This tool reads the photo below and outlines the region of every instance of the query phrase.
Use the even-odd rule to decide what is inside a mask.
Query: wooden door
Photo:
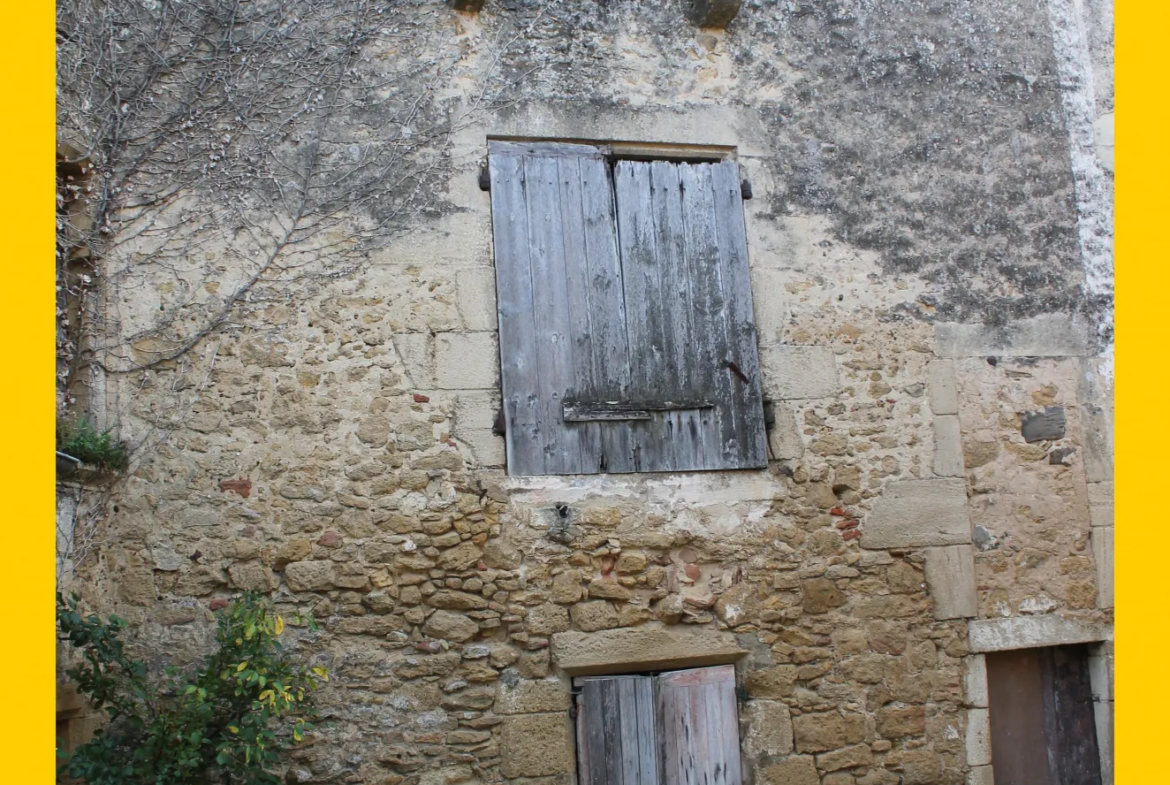
[[[1068,646],[990,653],[986,655],[993,769],[996,785],[1102,785],[1088,668],[1088,654],[1086,646]]]

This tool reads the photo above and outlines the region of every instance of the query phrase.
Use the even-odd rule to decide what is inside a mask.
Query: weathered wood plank
[[[533,300],[536,366],[526,370],[530,375],[524,383],[538,392],[544,472],[550,474],[577,473],[581,467],[581,453],[578,429],[565,426],[562,420],[561,402],[566,390],[575,384],[567,275],[566,240],[560,200],[560,175],[558,159],[542,155],[529,155],[524,160],[524,175],[528,220],[528,238]]]
[[[506,154],[496,154],[489,157],[489,170],[492,182],[491,195],[501,358],[502,395],[506,426],[506,455],[509,474],[518,475],[545,474],[545,466],[541,440],[542,418],[536,389],[528,385],[527,379],[535,378],[537,357],[527,220],[527,203],[523,173],[523,158]]]
[[[662,721],[663,755],[664,768],[662,778],[664,785],[741,785],[741,772],[739,762],[738,725],[735,698],[734,665],[662,673],[657,678],[657,691]]]
[[[738,166],[732,161],[708,165],[711,169],[717,230],[720,236],[719,249],[729,323],[729,356],[725,361],[729,373],[734,377],[732,383],[734,432],[737,443],[733,453],[738,468],[763,467],[767,465],[767,459],[756,336],[753,319],[753,308],[747,250],[747,243]]]
[[[579,770],[580,781],[592,785],[658,785],[657,740],[654,712],[653,678],[641,676],[618,676],[582,680],[578,734],[581,740]]]

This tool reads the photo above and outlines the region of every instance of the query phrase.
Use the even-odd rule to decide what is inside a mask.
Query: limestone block
[[[861,546],[868,549],[880,549],[965,544],[971,542],[970,527],[967,511],[965,482],[960,479],[903,480],[889,484],[867,518],[862,529]]]
[[[968,647],[972,652],[979,653],[1037,647],[1066,645],[1104,641],[1111,638],[1111,629],[1106,625],[1066,618],[1056,615],[1039,615],[1034,616],[973,620],[968,623]]]
[[[569,613],[564,607],[550,603],[530,608],[525,620],[527,631],[531,634],[542,636],[568,631],[570,627]]]
[[[1113,661],[1112,644],[1107,642],[1098,646],[1090,646],[1090,654],[1088,662],[1092,694],[1095,701],[1113,701]]]
[[[570,615],[573,626],[584,632],[594,632],[620,626],[620,620],[611,603],[604,600],[595,600],[572,606]]]
[[[933,465],[933,471],[936,476],[945,477],[964,477],[964,462],[961,438],[959,417],[955,415],[935,415],[933,423],[935,446]]]
[[[992,356],[1001,357],[1080,357],[1088,354],[1088,332],[1085,324],[1064,314],[1047,314],[998,326],[967,323],[936,323],[935,328],[935,351],[940,357],[952,358]]]
[[[929,402],[931,410],[934,415],[958,415],[958,395],[955,368],[953,360],[944,358],[935,359],[930,365],[928,372],[928,386]]]
[[[835,357],[830,348],[817,346],[772,345],[760,347],[761,377],[764,397],[774,400],[809,399],[834,396],[840,391],[840,385]]]
[[[1094,527],[1091,532],[1092,547],[1096,566],[1096,574],[1098,593],[1097,604],[1099,608],[1107,609],[1114,607],[1113,590],[1114,577],[1113,572],[1114,557],[1113,552],[1113,527]]]
[[[800,458],[804,452],[804,444],[800,429],[797,422],[795,414],[791,408],[781,403],[775,403],[773,408],[775,420],[768,434],[769,445],[772,458],[776,460],[786,460]]]
[[[990,765],[972,767],[967,774],[966,785],[994,785],[993,767]]]
[[[863,741],[865,736],[865,717],[861,713],[830,711],[817,713],[805,713],[793,719],[796,750],[800,752],[823,752],[833,750]]]
[[[689,667],[730,663],[750,653],[738,645],[734,634],[706,628],[673,628],[645,625],[639,627],[608,630],[590,633],[576,632],[559,633],[552,636],[552,656],[556,665],[571,675],[588,675]]]
[[[925,554],[925,576],[935,619],[971,618],[976,616],[978,604],[972,546],[966,545],[927,548]]]
[[[966,705],[973,707],[986,708],[988,704],[988,693],[986,662],[984,654],[976,654],[965,657],[964,688]]]
[[[568,684],[557,678],[535,680],[522,680],[511,686],[502,680],[497,682],[497,692],[494,710],[497,714],[510,715],[568,711],[570,702],[570,692]]]
[[[570,725],[566,712],[516,715],[507,717],[501,725],[500,740],[500,771],[506,778],[551,776],[571,772],[574,764],[573,749],[570,738]]]
[[[823,771],[836,771],[847,768],[872,765],[873,757],[869,745],[863,743],[854,745],[816,756],[816,763],[818,768]]]
[[[1078,386],[1077,397],[1080,407],[1083,455],[1086,480],[1090,483],[1111,482],[1113,478],[1113,424],[1111,371],[1106,371],[1103,360],[1096,359],[1083,360]]]
[[[1113,774],[1114,738],[1114,705],[1112,701],[1094,702],[1094,715],[1102,775],[1102,785],[1112,785],[1114,778]]]
[[[770,764],[760,773],[759,778],[760,785],[820,785],[820,779],[812,756],[793,756],[779,762]]]
[[[432,389],[435,385],[432,358],[432,340],[429,333],[401,333],[393,336],[393,343],[412,385],[417,389]]]
[[[464,615],[437,609],[427,620],[422,630],[424,634],[434,638],[458,642],[466,641],[475,636],[480,630],[477,623]]]
[[[455,404],[455,414],[452,430],[453,437],[467,445],[479,466],[488,467],[504,466],[506,459],[504,438],[496,435],[492,431],[500,405],[499,393],[495,390],[460,391]]]
[[[1110,112],[1100,116],[1093,122],[1093,131],[1094,143],[1099,163],[1104,170],[1112,173],[1114,169],[1114,113]]]
[[[787,272],[776,270],[753,268],[751,272],[752,295],[756,329],[759,343],[763,345],[777,344],[781,342],[787,327],[788,315],[785,299],[784,279]]]
[[[1104,482],[1088,483],[1088,493],[1090,522],[1093,527],[1112,527],[1114,522],[1114,483],[1110,482]]]
[[[498,328],[496,302],[495,275],[493,268],[469,268],[457,272],[456,279],[459,310],[465,327],[471,331],[494,331]]]
[[[991,763],[990,729],[988,708],[972,708],[967,711],[966,745],[967,763],[972,766],[986,765]]]
[[[793,727],[789,707],[781,701],[754,699],[742,704],[741,722],[746,726],[744,742],[745,751],[753,757],[761,755],[774,756],[786,755],[792,752],[794,746]]]
[[[322,561],[301,561],[288,564],[285,568],[285,577],[289,590],[296,592],[307,591],[319,591],[334,588],[334,567],[332,562]]]
[[[477,332],[473,333],[442,333],[435,337],[435,363],[436,373],[435,386],[440,389],[468,390],[496,388],[498,381],[499,359],[496,334],[492,332]]]

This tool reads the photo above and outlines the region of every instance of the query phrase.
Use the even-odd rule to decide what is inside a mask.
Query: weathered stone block
[[[1062,314],[1047,314],[999,326],[984,325],[976,323],[936,323],[935,328],[935,351],[939,356],[952,358],[994,356],[999,357],[1062,357],[1085,356],[1088,352],[1089,341],[1085,324]]]
[[[984,708],[988,707],[988,693],[986,663],[984,654],[975,654],[967,657],[965,661],[964,684],[965,702],[967,706]]]
[[[752,698],[768,698],[777,699],[791,696],[794,692],[796,681],[798,677],[798,668],[793,665],[780,665],[769,668],[747,672],[744,677],[744,687]]]
[[[968,765],[975,766],[991,764],[990,730],[988,709],[982,708],[972,708],[967,711],[967,723],[965,744]]]
[[[570,620],[569,613],[564,607],[549,603],[538,606],[529,609],[528,615],[525,620],[527,631],[532,634],[546,636],[570,630]]]
[[[332,562],[320,561],[301,561],[291,563],[286,566],[284,572],[286,581],[290,590],[295,592],[308,591],[320,591],[334,588],[334,566]]]
[[[1114,529],[1110,527],[1094,527],[1091,532],[1092,549],[1096,566],[1096,579],[1098,592],[1097,607],[1104,609],[1112,608],[1114,604],[1113,591],[1114,577],[1113,573],[1114,557],[1113,553]]]
[[[573,768],[573,750],[570,738],[570,727],[567,713],[512,715],[502,723],[500,734],[500,771],[506,778],[549,776],[571,772]]]
[[[790,407],[780,403],[774,403],[773,408],[775,420],[768,434],[769,445],[773,460],[787,460],[800,458],[804,452],[804,445],[803,438],[794,413]]]
[[[976,588],[975,571],[972,546],[966,545],[927,548],[925,552],[925,576],[935,619],[975,618],[978,611],[978,598]]]
[[[786,271],[754,267],[751,271],[752,296],[756,330],[759,344],[767,346],[781,343],[788,325],[788,313],[784,285],[786,278]]]
[[[953,360],[942,358],[935,360],[930,364],[928,374],[928,388],[929,402],[932,413],[936,416],[943,415],[958,415],[958,397],[956,375]]]
[[[1114,485],[1112,481],[1106,482],[1088,483],[1089,512],[1091,525],[1095,527],[1108,526],[1113,526],[1114,520]]]
[[[959,419],[958,415],[935,415],[933,423],[935,446],[933,461],[933,471],[936,476],[943,477],[964,477],[964,460]]]
[[[760,785],[820,785],[820,779],[812,756],[793,756],[777,763],[773,763],[762,770],[759,776]]]
[[[413,333],[401,333],[393,336],[393,344],[412,385],[417,389],[432,389],[435,385],[432,354],[433,350],[431,337],[428,333],[417,332]]]
[[[908,736],[921,735],[925,730],[925,716],[923,706],[890,706],[884,707],[878,711],[876,719],[876,728],[878,733],[886,739],[898,739]]]
[[[796,748],[798,752],[823,752],[837,749],[863,741],[865,734],[865,716],[855,712],[845,712],[831,711],[819,713],[807,713],[794,718],[793,723]]]
[[[496,287],[494,268],[471,268],[457,271],[456,280],[459,311],[463,319],[464,325],[468,331],[492,331],[497,329]]]
[[[497,692],[494,710],[497,714],[510,715],[568,711],[570,702],[570,691],[567,683],[556,678],[520,681],[511,686],[503,681],[497,682]]]
[[[813,578],[802,582],[803,609],[806,613],[815,614],[824,613],[834,608],[843,606],[846,601],[845,597],[830,580],[822,578]]]
[[[1104,625],[1061,617],[1056,615],[1039,615],[1007,618],[971,620],[968,624],[968,645],[971,651],[978,653],[1036,647],[1067,645],[1103,641],[1112,637],[1109,628]]]
[[[264,592],[270,591],[279,586],[279,580],[267,566],[256,562],[243,562],[234,564],[228,568],[228,572],[231,585],[235,588],[243,590],[254,590]]]
[[[442,333],[435,337],[435,363],[436,373],[435,386],[440,389],[467,390],[494,388],[498,383],[499,357],[495,332],[480,332],[476,333]]]
[[[741,719],[747,728],[744,743],[745,751],[752,756],[777,756],[790,754],[794,747],[793,727],[789,707],[781,701],[754,699],[742,704]]]
[[[458,572],[469,570],[476,566],[482,555],[480,548],[472,542],[466,541],[441,553],[438,563],[440,567],[446,570]]]
[[[826,347],[812,346],[775,345],[760,347],[761,376],[764,396],[774,400],[812,399],[836,395],[840,389],[836,360],[832,350]]]
[[[816,765],[820,770],[828,772],[849,768],[872,765],[873,759],[872,751],[867,744],[858,744],[816,756]]]
[[[747,654],[747,650],[741,648],[732,633],[703,628],[669,628],[644,625],[638,627],[608,630],[594,633],[572,632],[559,633],[552,636],[552,656],[555,663],[564,671],[573,675],[586,675],[688,667],[729,663]],[[573,612],[585,605],[594,605],[590,602],[574,607]]]
[[[929,480],[907,480],[889,484],[867,518],[862,531],[861,544],[863,548],[880,549],[964,544],[970,542],[970,526],[967,512],[965,482],[960,479],[933,479]]]
[[[994,785],[994,780],[993,767],[989,765],[975,766],[970,769],[966,778],[966,785]]]
[[[423,633],[434,638],[444,639],[456,642],[461,642],[469,640],[479,632],[479,627],[476,622],[463,615],[437,609],[427,620],[422,629]]]

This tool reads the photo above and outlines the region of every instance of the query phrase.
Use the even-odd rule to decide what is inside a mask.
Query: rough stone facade
[[[186,363],[108,379],[110,399],[129,440],[168,420],[174,432],[117,488],[103,540],[76,582],[91,606],[127,617],[148,656],[193,658],[210,639],[212,605],[242,588],[268,591],[280,608],[315,616],[320,632],[291,629],[292,649],[333,673],[322,699],[327,721],[289,756],[287,782],[426,785],[513,781],[527,785],[575,782],[571,676],[734,661],[742,688],[739,708],[745,780],[763,785],[917,785],[991,782],[983,651],[1093,641],[1099,739],[1108,769],[1111,706],[1112,542],[1109,333],[1095,329],[1104,307],[1086,282],[1084,222],[1101,218],[1082,189],[1078,120],[1061,100],[1069,61],[1108,77],[1098,11],[1080,20],[1095,44],[1070,53],[1055,19],[1065,2],[745,3],[726,30],[695,28],[677,4],[488,2],[475,14],[433,5],[400,13],[466,41],[467,55],[435,97],[434,111],[454,112],[473,98],[482,59],[474,46],[505,25],[533,24],[505,69],[539,68],[508,108],[464,124],[454,135],[435,210],[356,272],[287,302],[248,306]],[[755,194],[745,205],[764,394],[777,408],[768,470],[680,475],[507,478],[495,422],[499,380],[489,199],[476,182],[488,135],[733,146]],[[127,333],[150,316],[132,300],[118,304]],[[175,390],[197,389],[177,413]]]

